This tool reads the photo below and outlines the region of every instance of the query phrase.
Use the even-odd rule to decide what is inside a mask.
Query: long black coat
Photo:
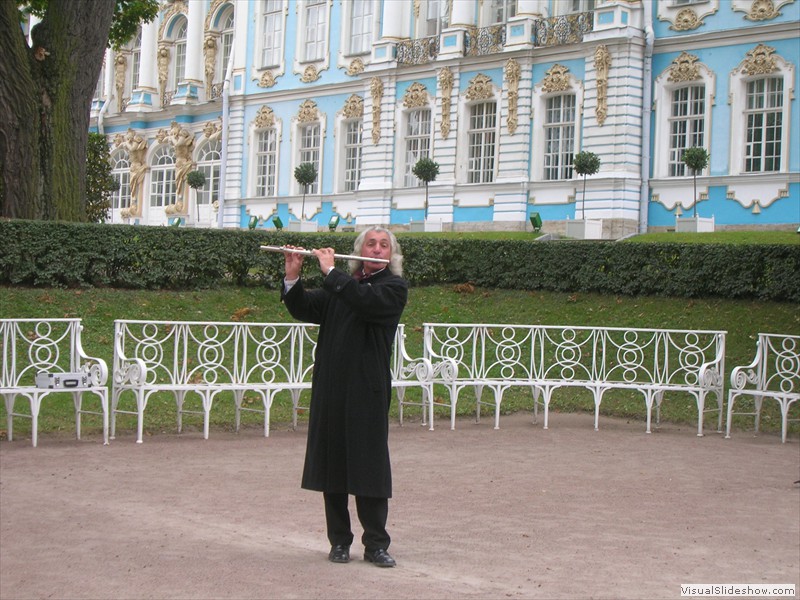
[[[302,488],[324,492],[388,498],[392,495],[391,471],[388,445],[388,412],[391,399],[391,379],[390,364],[393,340],[409,293],[406,281],[386,269],[361,282],[342,271],[334,269],[325,278],[322,289],[306,291],[300,280],[281,298],[295,319],[320,325],[314,366],[307,447],[302,482]]]

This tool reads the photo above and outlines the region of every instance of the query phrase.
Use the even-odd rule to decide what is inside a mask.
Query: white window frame
[[[175,204],[177,197],[177,193],[175,177],[175,155],[172,147],[167,144],[163,144],[154,149],[150,162],[150,183],[149,206],[160,208]]]
[[[336,180],[335,187],[338,192],[351,193],[358,191],[361,177],[362,176],[364,139],[363,135],[364,125],[363,118],[347,118],[342,117],[337,122],[338,139],[338,146],[335,158]]]
[[[278,125],[266,128],[256,128],[253,133],[253,158],[252,162],[254,175],[252,196],[260,198],[267,197],[277,197],[278,193],[280,134]],[[273,148],[264,149],[262,145],[262,137],[266,140],[272,137]],[[265,167],[262,173],[262,166]]]
[[[706,128],[706,122],[709,111],[706,106],[706,97],[705,84],[694,82],[685,85],[673,88],[670,97],[668,113],[669,130],[668,141],[668,157],[667,164],[669,177],[681,177],[692,175],[684,163],[682,157],[685,150],[691,147],[708,148],[708,132]],[[683,139],[683,143],[676,143],[676,126],[682,124],[685,128],[679,134]],[[675,115],[675,110],[677,106],[686,104],[687,110],[684,114]],[[688,97],[677,102],[675,98],[676,94],[687,94]],[[702,111],[696,111],[697,103],[702,103]]]
[[[342,48],[345,48],[344,56],[358,56],[370,54],[373,44],[376,39],[376,32],[380,24],[380,7],[375,0],[352,0],[343,4],[344,14],[343,21],[345,25],[342,29]],[[354,47],[354,40],[360,40],[358,46]]]
[[[111,192],[110,197],[111,208],[116,209],[129,208],[131,199],[130,192],[130,158],[128,152],[121,148],[113,152],[110,157],[111,168],[111,175],[118,185],[117,189]]]
[[[467,140],[465,149],[466,157],[466,163],[465,184],[481,184],[492,183],[497,179],[498,165],[500,112],[497,99],[487,99],[470,103],[467,108],[466,132]],[[476,116],[483,122],[486,118],[487,112],[482,116],[476,115],[477,109],[485,110],[491,106],[493,110],[493,123],[481,123],[479,127],[474,127]],[[492,152],[486,151],[489,146],[487,136],[491,137]],[[487,160],[492,161],[488,168],[486,164]],[[478,156],[473,155],[476,148],[478,152]]]
[[[775,70],[770,73],[755,75],[749,75],[743,72],[744,60],[732,73],[730,79],[731,116],[730,171],[732,175],[737,175],[763,173],[787,173],[789,166],[790,141],[792,94],[795,84],[795,67],[775,52],[772,56],[774,60]],[[746,171],[747,150],[747,87],[750,82],[761,79],[777,78],[783,78],[782,103],[781,158],[779,169],[772,171]]]
[[[583,109],[584,91],[582,83],[575,79],[572,73],[567,73],[567,84],[564,89],[548,93],[543,90],[543,81],[534,86],[532,98],[532,114],[537,116],[533,119],[532,137],[533,141],[531,156],[531,180],[538,182],[546,182],[571,181],[569,180],[559,180],[545,179],[544,161],[546,136],[545,125],[547,102],[549,97],[565,94],[575,94],[575,138],[573,152],[580,152],[580,134],[583,116]]]
[[[652,175],[654,179],[662,179],[680,177],[670,174],[670,165],[672,149],[671,142],[672,101],[675,90],[686,87],[697,86],[704,86],[704,103],[705,109],[704,132],[704,148],[709,149],[711,144],[713,107],[715,99],[716,77],[713,71],[700,61],[695,64],[698,78],[688,81],[670,81],[671,66],[666,69],[656,78],[654,87],[655,127]],[[688,177],[692,174],[687,172],[684,176]]]
[[[258,36],[257,53],[255,62],[258,70],[271,69],[281,75],[284,71],[286,31],[287,0],[261,0],[258,5]]]
[[[301,6],[301,23],[298,29],[299,54],[301,63],[318,63],[324,61],[329,52],[328,45],[329,36],[328,31],[330,24],[330,7],[327,0],[305,0]]]
[[[578,149],[579,121],[578,123],[579,112],[576,95],[572,91],[549,95],[545,100],[545,110],[543,116],[544,149],[542,155],[543,181],[570,181],[573,177],[573,158]],[[559,132],[557,137],[558,147],[556,151],[551,151],[550,145],[552,132]],[[571,120],[566,118],[551,120],[551,115],[557,112],[561,118],[567,111],[571,111]],[[548,164],[551,157],[557,157],[553,164]],[[564,148],[568,142],[569,148]],[[556,102],[560,106],[553,106]],[[556,175],[551,175],[554,170]]]

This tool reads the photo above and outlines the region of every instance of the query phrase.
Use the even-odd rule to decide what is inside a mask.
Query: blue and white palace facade
[[[524,230],[536,212],[549,232],[564,233],[571,222],[599,223],[602,238],[614,239],[638,232],[672,229],[688,217],[712,218],[716,229],[796,229],[800,223],[800,82],[800,0],[166,0],[158,17],[122,49],[108,51],[92,111],[92,128],[108,136],[115,176],[121,184],[113,199],[112,222],[158,225],[175,222],[204,227],[275,227],[274,216],[286,227],[326,229],[334,216],[348,229],[380,224],[402,231],[424,221],[447,230]],[[599,156],[600,170],[584,178],[573,170],[573,155],[586,150]],[[682,162],[684,149],[701,146],[711,155],[707,168],[695,174]],[[424,156],[438,163],[439,173],[426,189],[411,169]],[[307,190],[295,180],[295,168],[311,162],[319,175]],[[188,185],[191,170],[205,173],[205,187],[195,189]]]

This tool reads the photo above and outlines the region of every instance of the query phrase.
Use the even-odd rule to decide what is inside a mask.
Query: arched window
[[[131,70],[130,91],[132,92],[139,87],[139,83],[141,63],[141,46],[142,34],[140,28],[131,44],[131,53],[130,58]]]
[[[172,147],[165,145],[161,145],[154,153],[151,163],[151,175],[150,206],[157,207],[163,207],[176,203],[175,156]]]
[[[128,153],[123,149],[119,149],[111,155],[110,160],[112,168],[111,175],[113,179],[117,182],[118,187],[111,195],[111,209],[118,209],[130,207],[130,161]]]
[[[173,26],[174,36],[173,35],[174,45],[174,67],[172,84],[174,90],[177,90],[179,83],[185,79],[187,34],[187,21],[185,17],[180,17]]]
[[[234,11],[233,7],[227,7],[222,15],[220,22],[220,40],[221,48],[220,57],[221,63],[219,67],[217,80],[220,81],[224,80],[226,70],[232,50],[234,30]]]
[[[197,165],[197,170],[201,171],[205,176],[206,180],[205,186],[201,189],[197,189],[197,204],[208,204],[218,199],[219,195],[220,162],[221,154],[221,144],[220,140],[208,141],[200,150],[198,154]]]

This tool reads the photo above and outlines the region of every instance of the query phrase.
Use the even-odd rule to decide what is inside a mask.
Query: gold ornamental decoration
[[[272,71],[267,69],[261,76],[259,80],[257,85],[260,87],[267,88],[272,87],[276,84],[276,80]]]
[[[689,31],[698,28],[702,23],[697,14],[691,8],[686,8],[680,11],[679,11],[675,18],[675,22],[670,27],[670,29],[681,31]]]
[[[673,62],[669,68],[669,72],[668,81],[677,83],[695,81],[701,79],[699,65],[696,64],[699,59],[697,56],[688,53],[684,51]]]
[[[405,107],[409,109],[416,108],[421,108],[429,105],[428,96],[426,87],[422,84],[418,82],[414,82],[407,90],[404,96],[403,103]]]
[[[273,110],[266,105],[263,105],[257,113],[253,121],[256,128],[261,129],[265,129],[272,128],[275,124],[275,116]]]
[[[374,144],[378,143],[381,135],[380,128],[381,106],[383,91],[383,84],[379,77],[373,77],[370,82],[370,91],[372,99],[372,139]]]
[[[438,81],[442,91],[441,98],[441,108],[442,112],[441,131],[442,138],[447,138],[449,134],[451,126],[450,116],[451,98],[454,80],[452,72],[448,67],[444,67],[439,73]]]
[[[302,82],[307,83],[313,82],[319,79],[320,75],[315,65],[312,64],[305,67],[303,74],[300,79]]]
[[[365,70],[365,66],[363,60],[360,58],[355,58],[351,62],[346,71],[346,75],[353,76],[360,74]]]
[[[602,126],[606,120],[608,109],[607,99],[609,70],[610,69],[611,57],[606,45],[599,45],[595,51],[594,62],[596,77],[597,103],[595,111],[598,125]]]
[[[343,115],[349,119],[359,118],[363,117],[364,111],[364,102],[363,98],[353,93],[345,102],[343,110]]]
[[[568,67],[559,64],[555,64],[546,72],[543,84],[543,91],[546,93],[550,93],[567,91],[570,87],[569,76],[569,71]]]
[[[747,52],[747,57],[744,62],[743,73],[751,76],[772,74],[777,68],[774,55],[775,49],[760,43],[756,48]]]
[[[491,78],[483,74],[478,74],[471,80],[466,92],[466,98],[471,101],[478,100],[486,100],[494,98],[494,92]]]
[[[521,69],[519,64],[515,59],[511,59],[506,63],[505,70],[505,75],[508,86],[508,108],[507,127],[510,135],[514,134],[518,125],[518,112],[519,84],[521,76]]]
[[[319,121],[319,112],[315,102],[307,99],[300,106],[298,113],[298,122],[303,123],[314,122]]]

